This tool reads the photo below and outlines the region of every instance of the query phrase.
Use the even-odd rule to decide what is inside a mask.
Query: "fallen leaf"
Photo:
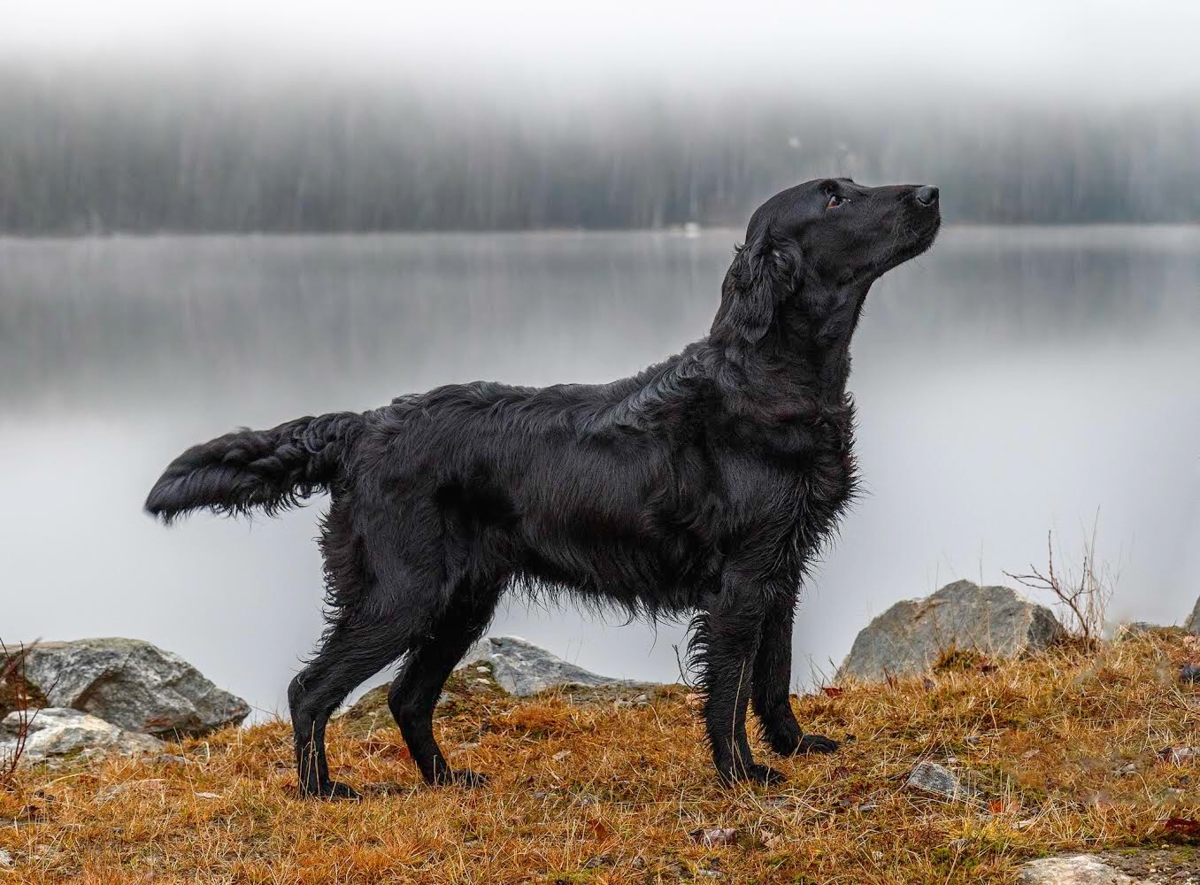
[[[1168,832],[1189,838],[1195,838],[1200,837],[1200,821],[1187,818],[1169,818],[1163,825],[1164,829]]]
[[[1020,809],[1019,803],[1002,799],[993,799],[988,801],[988,807],[989,813],[993,815],[1014,814],[1019,813]]]
[[[588,820],[587,825],[596,839],[603,842],[609,840],[613,835],[613,830],[602,821],[594,820]]]
[[[719,828],[705,829],[701,828],[691,832],[691,837],[702,845],[708,847],[735,843],[737,832],[735,828]]]
[[[1157,754],[1160,760],[1175,765],[1180,765],[1200,760],[1200,748],[1185,746],[1174,747],[1168,746],[1160,750]]]
[[[840,687],[828,686],[821,688],[825,695],[831,698],[836,698],[842,695],[844,690]]]

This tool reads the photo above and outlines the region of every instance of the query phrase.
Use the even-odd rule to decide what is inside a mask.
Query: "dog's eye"
[[[835,209],[847,202],[847,200],[835,194],[830,194],[826,205],[826,209]]]

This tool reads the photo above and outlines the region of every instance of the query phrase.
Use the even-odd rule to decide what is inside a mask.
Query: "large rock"
[[[1047,648],[1061,637],[1062,627],[1049,609],[1030,602],[1009,588],[1001,586],[980,586],[965,580],[949,584],[925,599],[899,602],[875,619],[858,634],[851,651],[838,673],[839,678],[852,677],[868,680],[881,680],[889,673],[896,675],[916,673],[926,669],[944,652],[953,648],[963,651],[971,650],[996,658],[1010,658]]]
[[[485,638],[470,649],[463,659],[460,668],[482,661],[490,664],[495,681],[511,695],[528,696],[555,686],[571,684],[589,686],[636,686],[644,683],[601,676],[570,663],[519,637],[503,636]]]
[[[17,748],[23,716],[28,718],[27,734],[20,765],[27,766],[82,752],[109,752],[131,755],[142,753],[161,752],[166,745],[150,735],[127,731],[95,716],[70,708],[45,708],[40,710],[14,711],[0,722],[0,765],[12,757]]]
[[[1195,606],[1191,614],[1183,627],[1190,633],[1200,635],[1200,598],[1198,598]]]
[[[202,735],[223,726],[242,722],[251,710],[245,701],[217,687],[181,657],[144,641],[116,638],[40,643],[28,651],[24,671],[25,679],[43,694],[51,707],[68,707],[89,713],[126,730],[166,736]]]
[[[1022,866],[1018,879],[1018,885],[1137,885],[1142,880],[1137,880],[1108,865],[1098,858],[1090,855],[1079,855],[1066,857],[1046,858],[1033,861]]]

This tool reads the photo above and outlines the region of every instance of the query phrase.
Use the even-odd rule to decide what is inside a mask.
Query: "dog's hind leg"
[[[371,551],[390,550],[387,544],[369,544],[354,531],[352,498],[336,494],[324,523],[320,545],[324,556],[331,620],[316,654],[289,685],[288,696],[293,727],[300,792],[305,797],[360,799],[355,790],[330,779],[325,748],[325,730],[330,715],[352,690],[375,673],[400,657],[428,623],[427,617],[412,615],[422,611],[421,606],[405,605],[402,599],[388,592],[406,572],[403,565],[391,558],[381,562]]]
[[[331,626],[318,653],[291,682],[288,693],[293,728],[301,796],[309,797],[359,799],[359,794],[349,786],[330,780],[325,749],[325,730],[330,715],[354,688],[399,657],[404,651],[412,634],[412,626],[393,615],[368,622],[352,617]]]
[[[436,742],[433,731],[433,714],[445,681],[468,649],[486,630],[506,582],[503,578],[461,580],[449,604],[432,628],[410,651],[401,672],[394,681],[389,692],[389,708],[426,783],[478,786],[486,782],[486,777],[466,769],[452,770]]]
[[[763,727],[764,736],[773,750],[782,755],[832,752],[839,746],[836,742],[822,736],[804,734],[789,703],[789,693],[791,674],[793,619],[795,606],[795,596],[784,596],[769,602],[753,672],[752,705]]]

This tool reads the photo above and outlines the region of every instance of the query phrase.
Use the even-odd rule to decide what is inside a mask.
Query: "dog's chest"
[[[785,477],[781,491],[787,498],[793,514],[792,522],[799,534],[817,541],[832,530],[854,494],[857,482],[856,462],[853,452],[853,413],[847,408],[814,422],[807,422],[795,431],[799,439],[793,447],[781,451],[779,461]]]

